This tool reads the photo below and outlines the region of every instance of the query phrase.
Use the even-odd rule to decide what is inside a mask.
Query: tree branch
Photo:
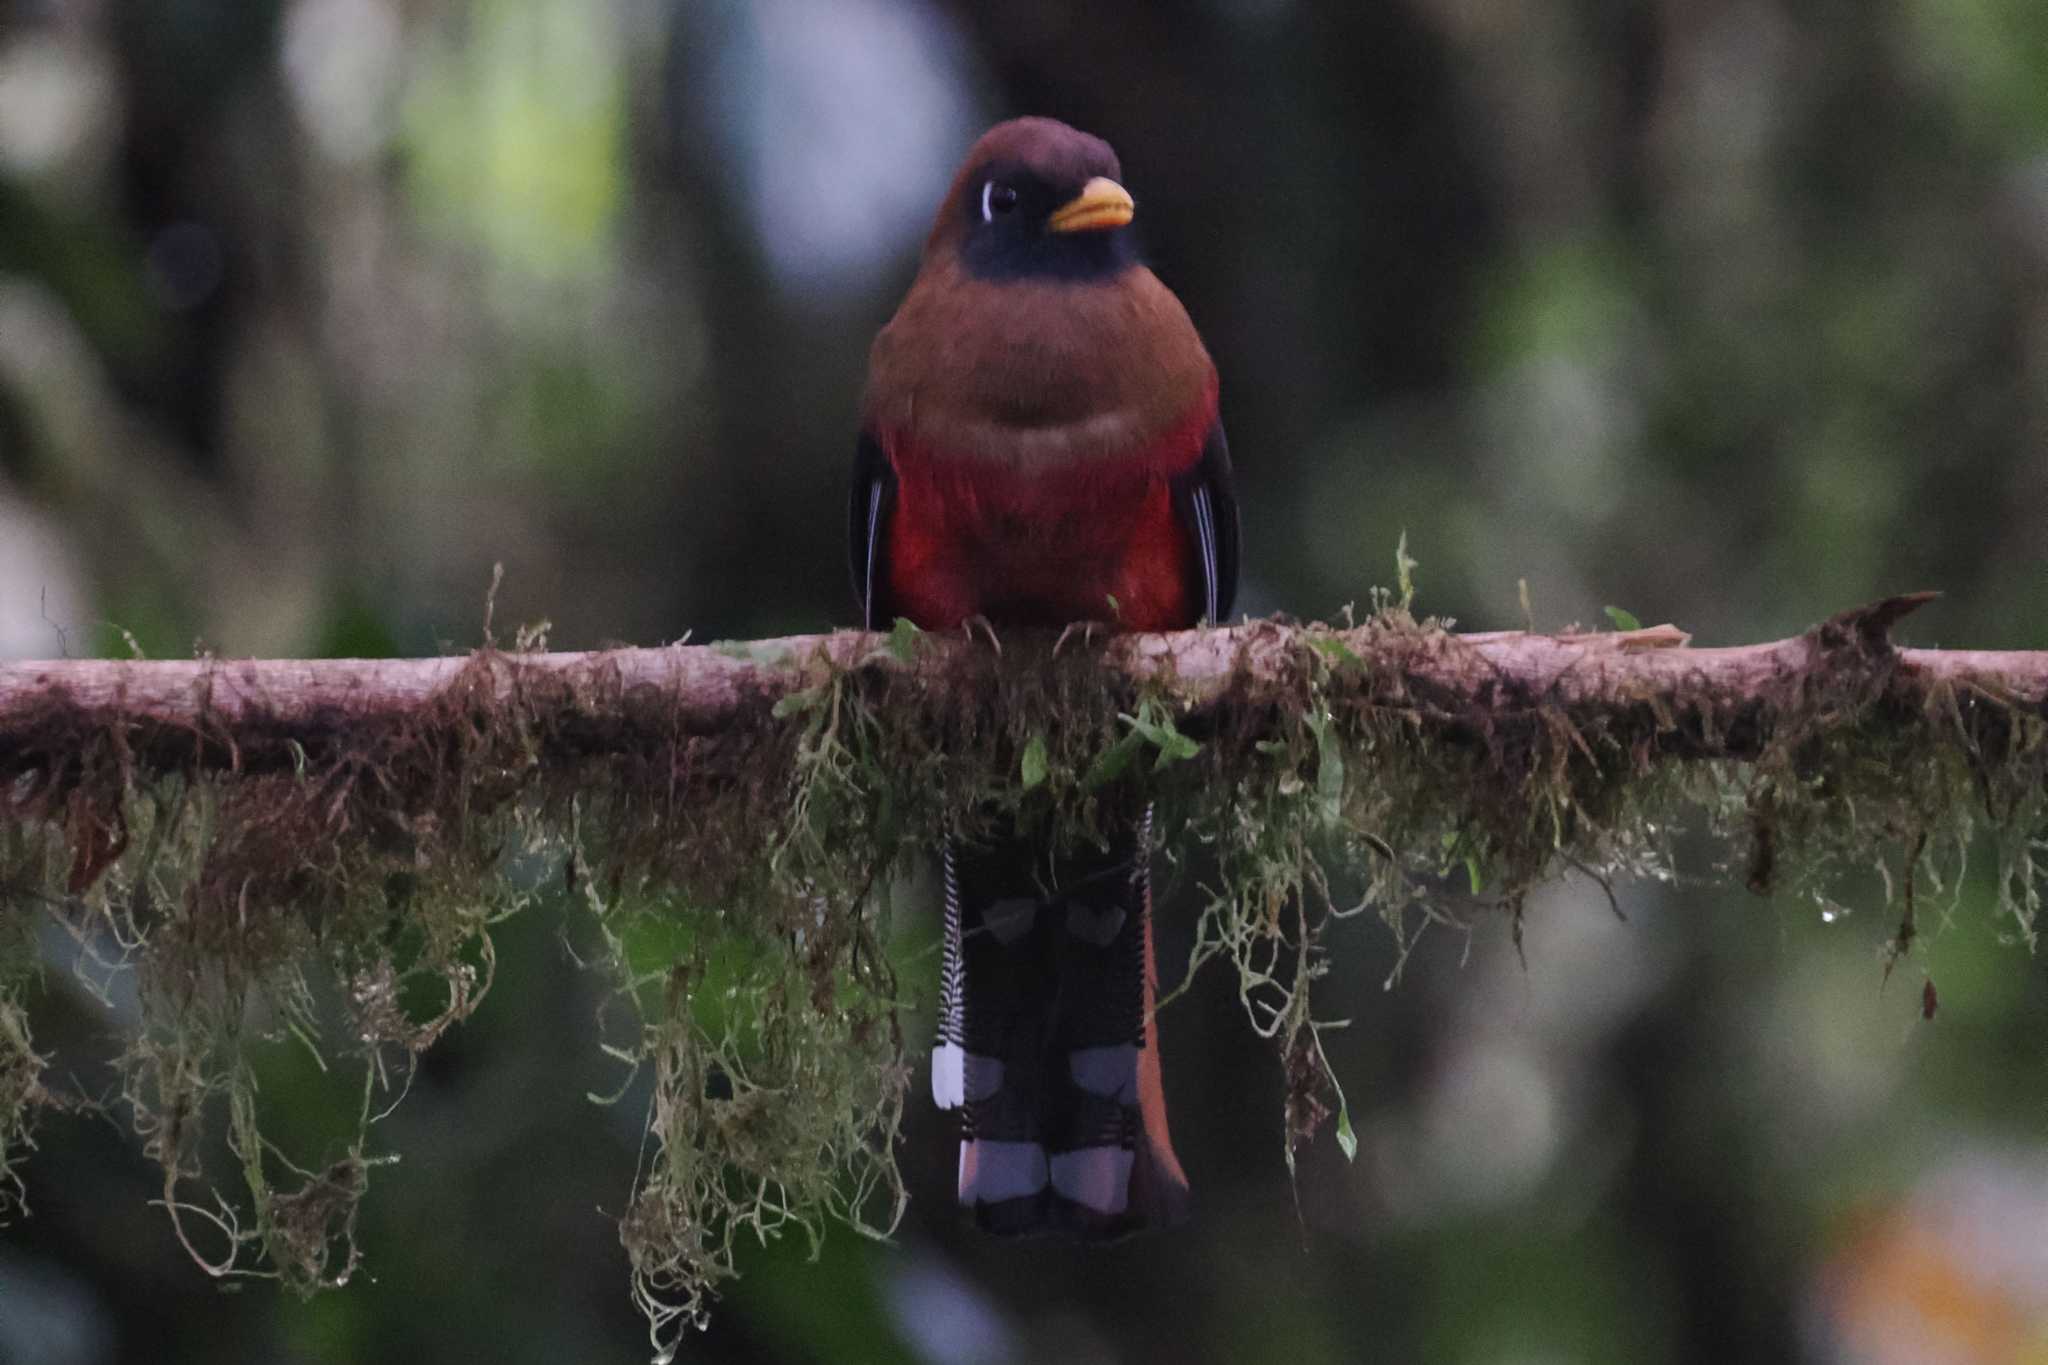
[[[213,1206],[178,1193],[199,1167],[200,1117],[226,1099],[243,1195],[213,1195],[235,1240],[231,1273],[272,1273],[303,1289],[336,1282],[354,1265],[354,1205],[373,1164],[369,1099],[480,1002],[492,977],[491,925],[544,898],[581,918],[637,1027],[607,1053],[653,1074],[650,1143],[689,1159],[651,1161],[620,1227],[650,1316],[696,1311],[733,1268],[737,1231],[793,1221],[816,1237],[827,1213],[884,1226],[905,1197],[892,1148],[910,1078],[900,982],[877,944],[877,881],[947,839],[1023,827],[1052,842],[1098,840],[1148,810],[1162,841],[1201,860],[1192,959],[1234,965],[1247,1014],[1285,1059],[1290,1143],[1342,1106],[1315,1041],[1312,983],[1335,967],[1324,929],[1353,907],[1373,907],[1407,953],[1423,926],[1498,908],[1519,936],[1528,892],[1554,876],[1672,876],[1675,827],[1696,822],[1723,848],[1714,869],[1763,893],[1898,865],[1906,895],[1891,960],[1913,949],[1915,896],[1987,867],[1992,900],[2030,942],[2048,880],[2048,653],[1899,650],[1888,630],[1926,596],[1890,598],[1771,644],[1697,650],[1672,626],[1600,635],[1448,634],[1391,608],[1352,629],[1268,621],[1062,650],[1048,633],[983,640],[844,632],[746,644],[384,661],[65,661],[0,664],[0,1219],[17,1196],[30,1119],[53,1103],[26,1009],[48,918],[134,967],[143,1009],[121,1058],[122,1091],[177,1212]],[[337,1165],[292,1164],[261,1135],[256,1064],[269,1035],[311,1045],[322,1034],[363,1057],[362,1109]],[[325,970],[345,1021],[322,1029],[307,973]],[[713,981],[732,1018],[708,1030],[695,999]]]
[[[1135,682],[1163,687],[1190,715],[1212,715],[1258,695],[1247,683],[1273,683],[1290,674],[1304,645],[1348,664],[1329,684],[1332,700],[1367,691],[1381,704],[1404,697],[1445,717],[1475,709],[1537,704],[1616,710],[1652,707],[1672,734],[1701,737],[1673,750],[1682,757],[1751,757],[1787,707],[1801,705],[1816,684],[1861,680],[1906,703],[1977,697],[2028,710],[2048,702],[2048,651],[1903,650],[1889,644],[1888,627],[1925,595],[1849,611],[1797,637],[1746,646],[1695,649],[1670,625],[1622,633],[1539,635],[1516,632],[1458,635],[1425,629],[1391,632],[1374,623],[1346,630],[1255,622],[1227,629],[1116,637],[1101,647],[1104,665]],[[837,669],[909,670],[940,677],[987,654],[986,643],[921,636],[914,661],[894,658],[883,635],[844,631],[748,643],[516,655],[487,649],[465,657],[392,660],[39,661],[0,663],[0,776],[22,771],[55,707],[71,722],[122,728],[133,753],[171,765],[234,766],[285,741],[311,746],[344,731],[358,736],[402,723],[455,694],[504,701],[539,691],[590,707],[611,696],[658,700],[675,725],[690,733],[714,732],[741,710],[801,693]],[[585,738],[599,745],[636,742],[633,730],[618,729]]]

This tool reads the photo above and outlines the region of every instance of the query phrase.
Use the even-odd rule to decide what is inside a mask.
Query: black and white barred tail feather
[[[1058,1232],[1099,1240],[1182,1220],[1188,1205],[1187,1181],[1171,1148],[1150,1018],[1154,997],[1146,828],[1108,851],[1053,861],[1028,843],[975,847],[951,841],[943,853],[945,929],[938,1036],[934,1046],[933,1093],[938,1105],[963,1110],[958,1193],[981,1227],[1001,1234]]]
[[[961,909],[954,843],[949,839],[942,849],[943,935],[939,1006],[932,1064],[932,1091],[935,1104],[942,1109],[956,1109],[963,1105],[964,1035],[962,988]]]

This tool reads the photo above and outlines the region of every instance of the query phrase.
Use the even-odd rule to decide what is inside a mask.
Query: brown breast
[[[1147,268],[1134,266],[1111,282],[978,280],[943,252],[930,260],[872,349],[864,416],[868,428],[889,443],[893,438],[945,456],[1035,470],[1122,457],[1149,450],[1205,400],[1214,383],[1214,365],[1179,300]]]

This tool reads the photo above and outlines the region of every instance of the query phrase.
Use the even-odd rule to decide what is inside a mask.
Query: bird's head
[[[999,124],[981,137],[968,154],[942,206],[926,247],[926,257],[954,251],[971,274],[986,279],[1087,279],[1111,276],[1138,262],[1137,249],[1130,229],[1135,203],[1121,184],[1118,158],[1106,142],[1051,118],[1025,117]]]

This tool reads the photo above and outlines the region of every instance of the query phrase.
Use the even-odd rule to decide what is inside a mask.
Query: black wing
[[[1173,481],[1174,507],[1190,533],[1196,576],[1202,590],[1203,620],[1220,624],[1230,616],[1235,602],[1239,571],[1239,517],[1226,438],[1220,419],[1211,429],[1196,467]]]
[[[887,519],[894,504],[895,476],[879,443],[864,431],[857,441],[849,503],[849,559],[855,596],[863,615],[863,626],[869,629],[885,628],[894,620],[894,609],[882,589],[887,579],[881,562]]]

